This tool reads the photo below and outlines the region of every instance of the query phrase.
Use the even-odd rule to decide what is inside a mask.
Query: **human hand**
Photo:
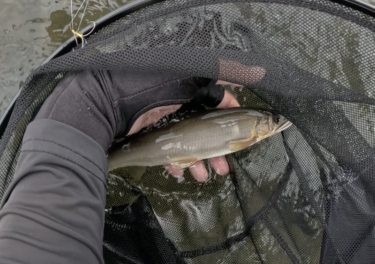
[[[250,67],[237,62],[220,60],[220,76],[226,79],[236,79],[240,82],[246,84],[251,84],[260,81],[265,75],[265,71],[263,68],[255,66]],[[170,105],[168,106],[158,107],[147,112],[138,119],[131,128],[129,134],[133,134],[139,131],[140,129],[156,122],[166,115],[170,114],[178,110],[182,105]],[[205,182],[208,178],[208,173],[204,165],[203,161],[198,161],[188,168],[194,178],[200,182]],[[229,166],[224,156],[208,159],[211,165],[217,174],[222,175],[227,175],[229,172]],[[236,99],[228,92],[226,90],[222,102],[215,107],[217,108],[231,108],[240,106]],[[170,165],[166,165],[165,168],[171,175],[177,178],[182,177],[184,173],[181,168]],[[216,85],[231,85],[237,87],[241,87],[242,85],[219,80],[216,83]]]
[[[162,117],[178,110],[181,104],[192,103],[204,104],[211,107],[226,108],[239,106],[237,102],[232,95],[221,88],[210,83],[210,79],[186,76],[155,73],[149,73],[115,70],[113,71],[84,71],[68,73],[58,85],[42,106],[35,119],[51,119],[65,124],[77,129],[93,139],[107,152],[114,138],[121,138],[127,135],[134,134],[142,128],[156,122]],[[265,69],[255,66],[247,66],[236,62],[220,60],[219,65],[219,77],[243,84],[249,84],[258,82],[265,76]],[[224,175],[230,170],[224,157],[216,157],[209,161],[217,173]],[[202,162],[198,162],[189,168],[195,178],[199,181],[204,181],[208,178],[208,174]],[[183,175],[182,169],[166,166],[172,175],[179,177]],[[240,86],[235,84],[222,81],[218,81],[216,84]]]
[[[155,123],[159,120],[165,116],[170,114],[178,110],[181,106],[181,104],[177,105],[173,105],[158,107],[151,110],[145,113],[139,117],[130,130],[129,135],[137,133],[140,129],[147,126]],[[188,168],[195,179],[200,182],[206,181],[208,178],[208,173],[202,160],[197,162]],[[220,156],[209,159],[211,165],[217,174],[222,175],[227,175],[229,172],[229,166],[224,156]],[[228,92],[226,90],[224,96],[221,102],[216,108],[222,109],[227,108],[238,107],[240,106],[236,99]],[[183,176],[184,172],[181,168],[170,165],[166,165],[165,167],[168,172],[174,177],[178,178]],[[230,83],[222,81],[217,81],[216,85],[231,85],[241,87],[241,85],[235,84]]]

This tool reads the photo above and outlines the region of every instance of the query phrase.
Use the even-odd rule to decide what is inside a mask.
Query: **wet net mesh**
[[[206,183],[197,183],[186,171],[183,179],[169,178],[161,167],[133,168],[122,168],[112,172],[109,176],[103,249],[106,263],[373,263],[375,258],[375,181],[374,177],[375,111],[375,18],[350,7],[329,1],[311,0],[256,0],[252,1],[194,0],[176,0],[155,4],[118,20],[90,37],[85,47],[55,59],[34,71],[26,82],[0,144],[0,198],[12,180],[23,134],[27,125],[33,118],[44,101],[67,71],[90,69],[116,69],[181,73],[224,80],[245,85],[245,88],[226,87],[237,97],[242,106],[274,108],[295,124],[282,133],[260,142],[248,149],[227,156],[231,169],[230,175],[223,177],[218,175],[207,165],[211,177]],[[263,79],[257,81],[264,71]]]

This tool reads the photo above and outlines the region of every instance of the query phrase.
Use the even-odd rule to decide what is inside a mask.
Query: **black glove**
[[[224,97],[224,88],[215,86],[216,80],[186,76],[155,73],[146,73],[118,71],[84,71],[69,73],[57,86],[53,92],[47,99],[38,113],[35,119],[52,119],[69,125],[81,131],[96,140],[106,152],[114,138],[125,137],[135,121],[145,112],[156,107],[177,104],[193,103],[204,104],[210,107],[216,107]]]

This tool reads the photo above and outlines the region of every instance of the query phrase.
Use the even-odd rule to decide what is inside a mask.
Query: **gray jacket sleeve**
[[[1,204],[0,217],[0,263],[36,263],[41,264],[48,263],[103,263],[102,248],[107,167],[107,159],[102,147],[92,139],[83,133],[71,127],[57,121],[45,119],[40,119],[30,123],[24,136],[22,148],[14,179],[7,191]]]

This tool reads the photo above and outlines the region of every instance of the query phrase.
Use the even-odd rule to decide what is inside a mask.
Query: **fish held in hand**
[[[266,138],[276,134],[290,127],[293,124],[281,115],[272,111],[268,110],[245,108],[231,108],[219,110],[215,109],[194,114],[182,121],[170,124],[169,126],[146,133],[132,136],[129,142],[114,150],[109,153],[108,161],[109,171],[122,167],[133,166],[152,166],[172,164],[174,166],[182,168],[189,167],[197,161],[225,155],[242,150]]]

